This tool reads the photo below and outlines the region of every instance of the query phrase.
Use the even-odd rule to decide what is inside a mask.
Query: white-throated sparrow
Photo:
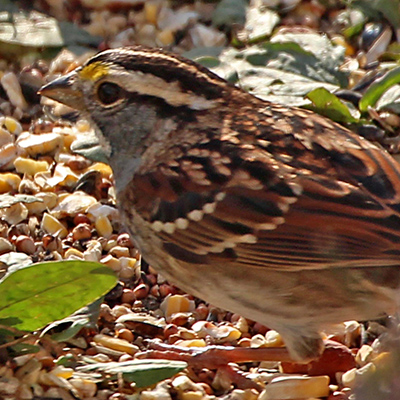
[[[373,319],[395,310],[400,282],[400,167],[386,152],[341,126],[313,112],[263,101],[226,82],[205,68],[182,57],[156,49],[132,47],[105,51],[91,58],[85,65],[43,87],[41,94],[79,110],[95,124],[114,173],[119,208],[125,223],[148,262],[183,289],[214,304],[265,324],[281,333],[292,356],[300,361],[318,357],[323,347],[319,331],[324,325],[351,319]]]

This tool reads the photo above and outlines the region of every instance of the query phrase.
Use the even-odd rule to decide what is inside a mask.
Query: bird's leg
[[[269,348],[251,348],[227,346],[219,346],[215,345],[202,348],[188,348],[156,342],[151,342],[150,349],[144,352],[137,354],[137,358],[148,358],[169,359],[185,361],[190,365],[194,367],[205,368],[215,368],[232,363],[258,362],[265,361],[274,361],[295,362],[285,347]]]
[[[149,350],[136,354],[136,358],[145,358],[168,359],[187,362],[190,368],[201,369],[205,368],[212,369],[217,369],[218,374],[228,380],[237,387],[242,389],[253,388],[261,391],[260,385],[245,376],[241,370],[234,363],[239,363],[269,361],[282,361],[293,362],[286,348],[282,347],[272,348],[245,348],[229,346],[219,346],[215,345],[202,348],[188,348],[152,341],[149,346]]]

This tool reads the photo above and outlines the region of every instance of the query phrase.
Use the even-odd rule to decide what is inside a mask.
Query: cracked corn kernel
[[[113,271],[117,272],[121,270],[121,262],[116,258],[110,255],[108,255],[101,259],[100,262],[101,263],[112,269]]]
[[[274,330],[269,330],[265,335],[266,342],[265,343],[265,347],[280,347],[285,345],[281,336],[278,332]]]
[[[146,1],[144,5],[144,12],[146,21],[151,24],[156,25],[158,21],[158,15],[160,6],[160,2],[150,1]]]
[[[355,384],[357,371],[357,368],[353,368],[343,373],[343,374],[341,378],[341,382],[343,386],[352,388]]]
[[[179,398],[183,393],[188,392],[199,392],[203,394],[203,397],[205,393],[203,387],[199,384],[192,381],[188,376],[184,375],[178,375],[172,380],[171,385],[177,392]]]
[[[10,143],[5,145],[0,148],[0,166],[3,170],[7,170],[14,169],[14,165],[13,162],[17,157],[20,153],[20,151],[17,146],[13,143]]]
[[[82,133],[86,133],[92,129],[88,121],[84,119],[81,119],[76,122],[75,127],[78,131],[78,132]]]
[[[68,187],[74,187],[78,180],[78,176],[68,167],[64,165],[57,164],[53,172],[52,176],[47,179],[47,182],[50,186],[55,187],[58,185]]]
[[[175,39],[174,33],[170,30],[169,29],[165,29],[157,34],[157,38],[159,42],[160,41],[162,45],[169,45],[173,43]]]
[[[17,224],[21,222],[28,217],[28,211],[25,205],[21,203],[17,203],[12,205],[12,206],[5,209],[1,209],[0,211],[0,215],[3,220],[12,225]]]
[[[27,109],[28,105],[22,93],[21,86],[15,73],[11,72],[6,72],[0,79],[2,87],[3,87],[11,104],[18,109],[23,110]]]
[[[64,144],[63,138],[60,134],[52,133],[47,133],[39,135],[30,134],[23,137],[21,136],[17,142],[17,146],[21,149],[25,150],[31,156],[35,156],[39,154],[47,154],[55,152],[57,150],[62,148]]]
[[[131,268],[135,269],[140,267],[138,260],[135,258],[119,256],[118,255],[122,267]]]
[[[1,173],[0,176],[0,193],[6,193],[8,192],[17,190],[21,182],[21,178],[17,175],[12,173]]]
[[[170,400],[172,399],[169,391],[166,384],[164,382],[160,382],[154,389],[146,390],[142,391],[140,394],[140,400]]]
[[[241,337],[241,333],[238,329],[231,326],[226,325],[222,326],[217,326],[212,323],[208,321],[198,321],[192,325],[192,329],[200,338],[204,338],[208,335],[214,339],[218,341],[218,343],[222,343],[237,340]]]
[[[17,172],[22,174],[26,174],[32,176],[39,172],[43,172],[48,170],[49,169],[49,165],[50,164],[45,161],[37,161],[32,159],[21,157],[17,157],[14,161],[14,165]]]
[[[121,269],[119,275],[121,279],[129,279],[135,276],[136,274],[136,273],[135,269],[128,267],[121,267]]]
[[[41,229],[42,229],[46,232],[52,235],[57,236],[62,239],[66,237],[68,233],[68,232],[64,225],[58,220],[49,214],[44,212],[41,224]]]
[[[68,379],[72,377],[74,370],[71,368],[69,368],[61,366],[58,366],[49,372],[49,373],[61,378]]]
[[[102,247],[101,243],[97,240],[90,240],[86,245],[86,249],[84,253],[83,253],[85,260],[90,261],[96,261],[96,262],[100,261],[102,254]]]
[[[110,177],[112,174],[112,170],[110,166],[104,163],[98,162],[94,164],[87,168],[87,171],[96,171],[101,173],[102,177],[106,178],[110,178]]]
[[[114,246],[110,251],[109,253],[113,256],[120,258],[120,257],[124,257],[128,258],[130,256],[130,252],[128,248],[126,247],[118,246]]]
[[[175,313],[180,312],[186,312],[194,310],[194,302],[189,300],[185,296],[179,295],[171,295],[164,299],[160,307],[164,313],[165,317],[168,317]]]
[[[11,117],[7,116],[8,117],[4,117],[0,118],[0,125],[4,126],[10,133],[18,136],[23,130],[21,124],[15,119]]]
[[[359,366],[363,366],[365,365],[373,359],[374,355],[374,351],[372,347],[368,345],[362,345],[360,349],[358,351],[356,357],[356,361]]]
[[[94,382],[88,379],[78,378],[73,378],[68,380],[69,383],[77,390],[80,397],[83,398],[93,398],[95,395],[97,391],[97,384]]]
[[[40,214],[46,210],[49,210],[53,208],[57,205],[57,194],[56,194],[52,192],[42,192],[37,194],[34,196],[43,200],[42,202],[39,201],[31,203],[27,203],[26,206],[28,210],[30,215],[35,214]]]
[[[64,255],[64,258],[67,259],[84,259],[84,254],[78,250],[74,248],[70,247],[72,248],[67,249]]]
[[[0,254],[3,254],[9,252],[13,250],[13,246],[10,241],[4,238],[0,237]]]
[[[107,216],[102,215],[98,217],[95,222],[95,227],[99,235],[107,238],[111,236],[113,232],[113,229],[110,221]]]
[[[252,336],[250,340],[250,347],[255,348],[266,347],[266,337],[260,334],[255,334],[257,335]]]
[[[13,142],[13,137],[11,133],[7,130],[3,128],[0,125],[0,146],[3,146],[9,144]]]
[[[130,343],[125,340],[113,337],[108,336],[103,334],[98,334],[93,337],[94,342],[110,349],[118,351],[127,353],[133,355],[139,351],[139,347]]]
[[[174,343],[175,345],[183,347],[206,347],[206,343],[204,339],[189,339],[185,340],[179,340]]]
[[[360,387],[368,381],[374,379],[377,369],[376,365],[370,362],[358,369],[354,368],[345,372],[341,378],[341,383],[346,387],[352,388],[356,387]]]
[[[70,217],[74,217],[80,213],[85,213],[88,208],[97,203],[97,200],[92,196],[80,191],[77,191],[73,193],[69,193],[59,194],[58,198],[58,202],[57,206],[52,209],[52,215],[57,218]]]
[[[204,399],[204,393],[203,393],[200,391],[187,391],[189,392],[184,392],[180,394],[179,399],[182,400],[200,400]]]
[[[316,397],[325,397],[329,395],[329,376],[317,376],[313,377],[301,376],[282,376],[273,379],[266,387],[259,397],[259,400],[272,400],[295,399],[306,399]]]

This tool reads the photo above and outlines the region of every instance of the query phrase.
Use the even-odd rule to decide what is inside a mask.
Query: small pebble
[[[127,303],[132,304],[136,298],[136,297],[133,290],[129,289],[124,289],[121,298],[121,302],[123,303]]]
[[[136,286],[133,292],[136,298],[140,300],[146,298],[149,292],[149,288],[148,285],[144,284],[139,284],[141,285]]]
[[[73,240],[75,241],[84,240],[90,239],[92,236],[91,228],[89,224],[85,223],[81,223],[75,227],[72,231]]]
[[[23,235],[21,235],[16,239],[15,244],[16,250],[25,253],[29,255],[34,254],[36,250],[36,246],[34,240],[30,237]]]
[[[127,329],[122,329],[117,331],[116,336],[121,339],[125,340],[129,342],[133,342],[134,338],[134,336],[131,330]]]

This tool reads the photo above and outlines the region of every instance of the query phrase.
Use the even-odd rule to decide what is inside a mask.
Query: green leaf
[[[213,71],[231,82],[238,84],[242,88],[263,99],[289,105],[301,106],[306,103],[304,96],[312,90],[318,87],[324,87],[331,92],[338,88],[337,82],[341,80],[342,75],[336,75],[337,65],[335,55],[330,58],[322,54],[320,59],[311,51],[294,42],[278,42],[249,46],[244,51],[231,48],[224,50],[220,57],[220,64]],[[314,35],[307,39],[315,40]],[[311,45],[304,47],[315,49]],[[335,84],[329,82],[336,82]]]
[[[13,2],[15,1],[9,0],[0,0],[0,11],[15,12],[19,11],[18,10],[18,5]]]
[[[387,90],[392,86],[396,84],[400,83],[400,67],[396,67],[388,72],[383,76],[375,81],[367,90],[360,101],[359,106],[360,111],[365,112],[368,110],[368,107],[373,107],[386,90]]]
[[[71,316],[59,321],[50,324],[46,329],[56,329],[61,331],[51,335],[52,340],[56,341],[61,342],[67,341],[72,338],[83,328],[89,324],[89,318],[84,316],[77,316],[73,317]]]
[[[223,46],[216,46],[212,47],[199,47],[195,48],[183,53],[183,56],[193,60],[202,65],[210,69],[215,68],[220,64],[219,58],[218,57],[223,50]]]
[[[337,122],[348,123],[354,123],[358,121],[357,119],[352,116],[347,106],[340,101],[336,96],[324,88],[318,88],[308,93],[306,97],[312,101],[315,106],[311,108],[320,114],[324,115]]]
[[[273,66],[276,68],[281,68],[287,71],[301,74],[317,81],[327,82],[345,87],[347,84],[347,79],[345,74],[339,70],[339,66],[343,63],[345,49],[341,46],[334,46],[327,36],[312,32],[298,33],[292,32],[279,32],[271,38],[271,44],[297,44],[302,50],[301,52],[294,47],[291,49],[282,47],[282,51],[289,54],[278,59],[278,63]],[[276,51],[280,47],[273,49]]]
[[[73,46],[85,46],[87,52],[87,47],[97,48],[103,39],[98,36],[94,36],[90,34],[85,30],[81,28],[76,24],[66,21],[58,21],[58,27],[61,33],[63,39],[64,45],[70,48]]]
[[[2,208],[6,208],[10,207],[15,204],[20,203],[26,203],[43,202],[43,199],[30,195],[20,194],[11,195],[9,194],[3,194],[1,195],[0,196],[0,209]]]
[[[41,350],[40,346],[34,345],[27,343],[22,342],[14,345],[8,348],[11,353],[13,357],[19,356],[27,354],[32,354],[37,353]]]
[[[13,318],[11,325],[21,330],[30,331],[38,330],[53,321],[64,318],[107,293],[116,284],[117,278],[112,270],[98,263],[73,260],[35,264],[17,270],[3,279],[0,284],[0,319]]]
[[[169,378],[173,376],[187,367],[187,363],[182,361],[162,360],[155,360],[134,360],[122,362],[97,363],[83,366],[77,368],[77,371],[87,372],[88,371],[96,371],[112,375],[122,374],[123,379],[129,383],[135,382],[137,387],[145,387],[153,385],[162,380]]]
[[[213,25],[218,26],[231,26],[237,24],[244,25],[246,18],[246,10],[248,3],[246,0],[221,0],[218,4],[213,13],[212,20]]]
[[[387,90],[376,103],[375,108],[378,110],[386,110],[396,114],[400,114],[400,85],[394,85]]]
[[[72,315],[60,320],[54,322],[50,324],[42,331],[41,335],[51,334],[51,339],[60,342],[67,341],[73,338],[82,328],[90,326],[94,327],[98,319],[100,311],[100,307],[104,299],[103,295],[97,300],[89,305],[79,310]]]
[[[220,64],[212,70],[231,82],[235,83],[257,96],[266,100],[293,105],[301,105],[305,104],[304,95],[316,87],[324,87],[331,91],[340,86],[346,86],[347,79],[345,74],[338,70],[343,61],[344,49],[339,46],[333,46],[331,42],[327,37],[314,33],[297,33],[289,32],[275,34],[270,42],[249,46],[244,49],[240,50],[231,47],[224,50],[220,56]]]
[[[58,22],[56,19],[44,14],[34,11],[24,13],[14,8],[8,8],[7,3],[3,8],[0,2],[0,10],[9,10],[0,12],[0,54],[9,59],[22,56],[26,54],[31,54],[43,57],[55,56],[55,52],[66,46],[70,48],[79,48],[81,53],[83,47],[97,47],[100,43],[102,38],[91,35],[83,29],[72,23],[68,22]]]
[[[347,39],[350,39],[362,32],[366,22],[366,17],[362,11],[363,10],[359,10],[351,8],[347,8],[341,12],[338,16],[338,23],[344,26],[342,33]]]
[[[399,11],[400,7],[400,0],[359,0],[353,2],[352,6],[360,9],[367,15],[371,18],[377,20],[381,20],[382,15],[388,20],[395,30],[400,27],[400,15]]]
[[[218,60],[218,58],[221,53],[224,49],[224,46],[216,46],[212,47],[197,47],[183,53],[182,55],[197,62],[198,62],[199,59],[208,58],[210,57]]]
[[[389,45],[386,50],[380,58],[381,59],[387,61],[387,60],[392,61],[396,61],[400,60],[400,43],[394,42]]]

